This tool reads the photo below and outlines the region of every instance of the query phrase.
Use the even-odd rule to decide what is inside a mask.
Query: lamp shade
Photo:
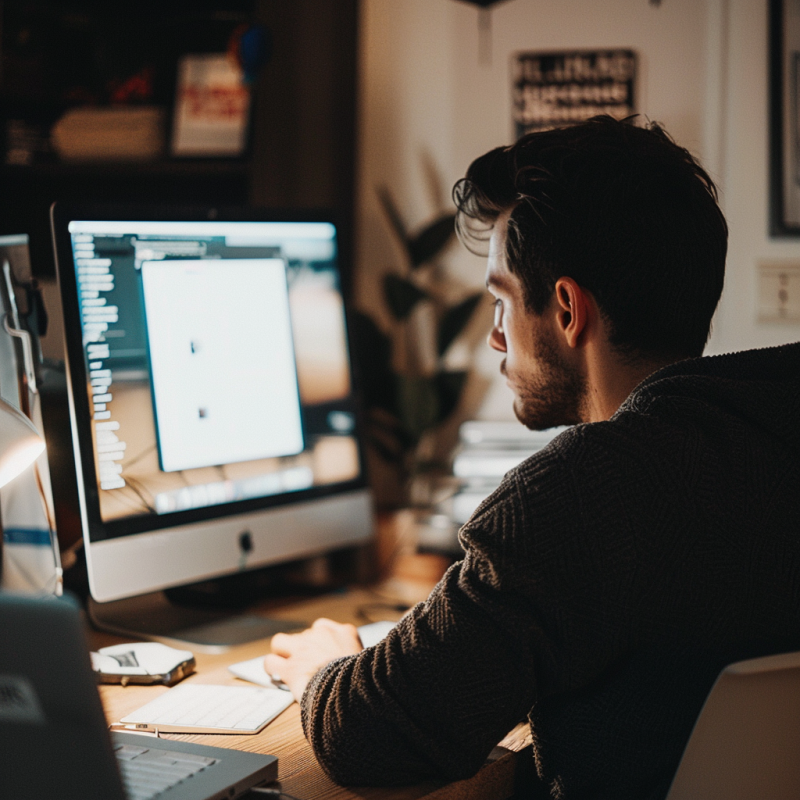
[[[45,448],[45,443],[31,421],[17,409],[0,399],[0,488],[16,477],[32,464]]]

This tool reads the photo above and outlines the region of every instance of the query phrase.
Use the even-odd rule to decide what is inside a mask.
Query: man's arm
[[[593,584],[610,579],[606,570],[586,554],[581,503],[564,501],[563,485],[574,481],[570,473],[552,466],[563,459],[561,452],[543,451],[528,462],[523,480],[515,469],[460,532],[466,552],[464,561],[451,567],[425,603],[417,605],[377,646],[355,653],[329,651],[296,667],[296,692],[317,665],[336,657],[312,676],[300,700],[304,730],[322,767],[339,783],[355,785],[407,784],[430,778],[459,779],[475,774],[498,741],[527,716],[536,701],[552,693],[587,685],[608,665],[612,652],[598,639],[596,620],[602,609],[576,602],[576,598],[602,597]],[[268,669],[281,675],[281,663],[270,660]]]
[[[416,607],[376,646],[354,654],[339,653],[338,659],[319,670],[308,684],[301,702],[304,730],[322,766],[339,783],[355,785],[407,784],[434,777],[452,780],[476,773],[495,744],[516,724],[525,718],[536,695],[535,660],[530,650],[534,639],[541,639],[527,620],[527,631],[519,630],[521,617],[510,596],[498,593],[475,575],[469,556],[464,563],[451,568],[426,602]],[[268,670],[276,672],[295,690],[314,666],[312,655],[299,653],[280,662],[281,656],[268,657]],[[500,608],[489,608],[497,603],[510,606],[506,615]],[[318,629],[313,638],[332,638]],[[327,649],[319,658],[328,658],[336,647]],[[287,640],[277,640],[279,650],[287,645]]]
[[[353,625],[337,623],[325,618],[320,618],[313,623],[311,627],[298,634],[287,634],[279,633],[273,636],[271,643],[272,654],[265,656],[265,669],[268,674],[279,677],[291,690],[296,700],[300,703],[308,683],[320,669],[336,659],[360,652],[363,648],[356,629]]]

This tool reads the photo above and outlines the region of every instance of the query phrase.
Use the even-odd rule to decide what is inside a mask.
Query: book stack
[[[443,491],[427,511],[417,511],[414,518],[417,549],[426,552],[443,553],[450,557],[459,557],[464,554],[458,539],[459,528],[467,522],[482,501],[498,487],[507,472],[544,447],[566,428],[560,427],[538,432],[530,431],[517,422],[485,421],[467,421],[459,427],[459,446],[453,461],[453,476],[442,483]]]
[[[496,489],[507,472],[529,457],[549,444],[565,427],[552,428],[544,431],[530,431],[517,422],[483,421],[469,421],[462,424],[459,430],[460,448],[453,461],[453,474],[460,482],[460,489],[451,497],[450,519],[459,526],[465,523],[484,499]]]

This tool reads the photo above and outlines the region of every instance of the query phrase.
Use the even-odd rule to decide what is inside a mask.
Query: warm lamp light
[[[32,464],[45,448],[45,443],[31,421],[17,409],[0,399],[0,487],[10,482]]]

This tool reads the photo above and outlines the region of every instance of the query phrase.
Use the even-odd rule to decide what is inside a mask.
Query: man
[[[455,190],[461,236],[473,241],[490,235],[487,285],[497,304],[489,344],[506,355],[501,368],[514,395],[515,414],[528,428],[575,425],[509,474],[460,532],[466,557],[450,569],[425,603],[414,608],[378,646],[362,650],[354,628],[322,620],[298,636],[275,636],[266,669],[283,677],[301,703],[304,729],[320,762],[337,781],[354,784],[405,783],[433,776],[455,779],[473,774],[505,733],[527,716],[533,733],[536,770],[542,790],[558,798],[663,798],[699,710],[716,676],[728,662],[767,653],[800,649],[800,345],[700,359],[723,284],[727,230],[710,177],[655,124],[646,129],[604,117],[568,129],[535,133],[477,159]]]

